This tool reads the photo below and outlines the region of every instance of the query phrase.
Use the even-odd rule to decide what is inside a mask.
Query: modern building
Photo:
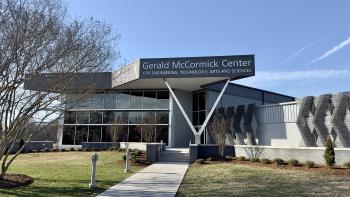
[[[65,92],[66,108],[59,132],[59,146],[80,146],[82,142],[110,142],[111,138],[107,131],[111,125],[119,125],[124,132],[119,137],[118,141],[140,142],[144,141],[142,126],[155,131],[155,137],[152,139],[156,142],[164,141],[169,147],[188,147],[189,143],[204,144],[213,143],[209,130],[212,118],[216,114],[225,115],[230,121],[230,128],[227,134],[227,143],[239,145],[252,144],[275,147],[311,147],[324,146],[326,138],[330,135],[338,147],[350,147],[350,134],[349,130],[350,122],[350,93],[343,93],[336,95],[323,95],[319,97],[307,97],[299,99],[289,96],[236,84],[231,81],[238,79],[255,75],[254,55],[244,55],[242,56],[227,56],[176,58],[163,58],[141,59],[133,62],[113,72],[93,73],[80,73],[78,78],[72,86],[72,92]],[[34,90],[43,90],[46,83],[52,79],[51,73],[32,83],[27,83],[26,88]],[[87,95],[81,95],[77,90],[92,85],[97,88]]]

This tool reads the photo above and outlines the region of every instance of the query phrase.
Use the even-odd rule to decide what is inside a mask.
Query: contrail
[[[319,39],[319,40],[313,42],[300,49],[292,55],[288,57],[279,63],[278,66],[282,65],[290,60],[294,58],[304,51],[305,50],[320,42],[323,39]]]
[[[321,56],[320,57],[313,60],[308,64],[306,65],[309,65],[324,59],[333,54],[344,47],[350,44],[350,37],[348,38],[339,44],[335,46],[330,50],[327,51]]]
[[[256,72],[256,76],[253,78],[247,78],[239,80],[239,83],[246,85],[254,85],[266,83],[279,82],[277,83],[288,81],[295,81],[310,80],[330,79],[349,78],[350,76],[350,69],[315,69],[311,70],[307,70],[285,71],[258,71]]]

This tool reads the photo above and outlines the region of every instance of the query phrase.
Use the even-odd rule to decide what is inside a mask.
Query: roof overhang
[[[29,77],[25,84],[25,89],[41,91],[69,93],[83,91],[93,86],[95,91],[101,91],[111,89],[123,90],[124,89],[161,89],[166,88],[164,81],[165,78],[173,89],[177,89],[191,91],[198,90],[204,85],[228,79],[235,80],[255,75],[255,66],[254,55],[240,55],[236,56],[221,56],[199,57],[171,58],[158,58],[140,59],[129,64],[113,72],[71,73],[44,73]],[[57,86],[58,82],[62,82],[61,86]]]
[[[112,89],[157,89],[166,88],[164,81],[166,79],[172,88],[191,91],[200,89],[203,85],[220,81],[227,79],[235,80],[256,75],[255,74],[255,66],[254,55],[241,55],[237,56],[222,56],[200,57],[174,58],[159,58],[141,59],[131,63],[124,67],[112,73]]]

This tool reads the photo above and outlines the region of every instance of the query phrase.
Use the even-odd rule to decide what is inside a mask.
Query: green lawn
[[[97,188],[93,190],[88,189],[88,185],[90,181],[91,171],[91,156],[92,152],[65,152],[43,153],[39,153],[23,154],[18,157],[10,168],[8,173],[17,173],[26,174],[34,178],[34,183],[29,186],[15,189],[0,189],[0,196],[40,196],[45,197],[60,196],[94,196],[131,175],[123,173],[124,167],[123,162],[116,162],[122,160],[122,155],[123,153],[115,151],[105,151],[103,152],[97,152],[99,156],[97,167]],[[131,168],[132,172],[138,172],[142,167],[138,166],[132,166]]]
[[[350,176],[337,176],[323,175],[294,170],[273,169],[269,168],[244,165],[229,163],[215,163],[217,164],[199,165],[193,165],[189,168],[183,181],[179,189],[177,196],[181,197],[184,196],[284,196],[333,196],[350,196]]]

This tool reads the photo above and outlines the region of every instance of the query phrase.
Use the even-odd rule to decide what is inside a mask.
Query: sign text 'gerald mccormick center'
[[[254,55],[243,55],[241,56],[228,56],[206,57],[180,58],[160,58],[144,59],[140,59],[140,78],[175,78],[198,77],[235,77],[254,76],[255,70]]]

